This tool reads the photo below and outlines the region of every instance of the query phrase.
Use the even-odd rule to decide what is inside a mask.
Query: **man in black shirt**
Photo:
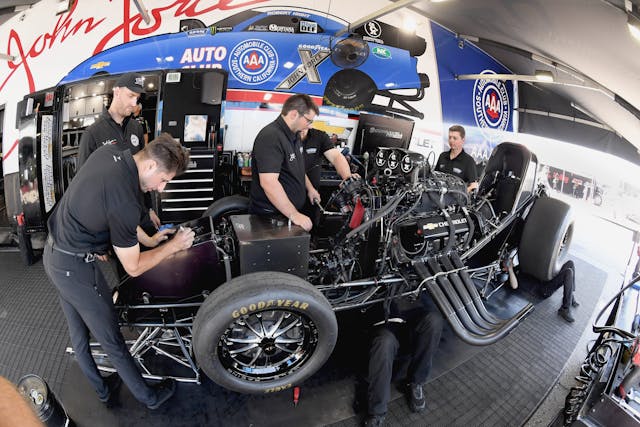
[[[137,276],[152,268],[171,255],[192,245],[195,234],[189,229],[179,231],[172,240],[152,250],[140,252],[136,231],[139,222],[141,193],[154,190],[161,191],[169,180],[186,169],[190,155],[169,135],[163,134],[135,155],[112,146],[103,147],[95,152],[75,177],[52,213],[48,221],[49,234],[43,256],[46,273],[58,291],[60,304],[67,319],[71,340],[79,366],[95,389],[101,401],[108,402],[118,383],[118,377],[102,378],[91,355],[89,344],[89,332],[97,339],[124,382],[135,397],[149,408],[155,409],[172,396],[175,386],[173,381],[163,381],[155,387],[148,386],[142,377],[123,339],[107,282],[95,263],[94,259],[107,260],[104,254],[111,245],[125,271],[132,276]]]
[[[108,110],[103,112],[97,120],[85,130],[81,137],[77,161],[77,168],[80,169],[90,155],[101,146],[108,145],[113,145],[122,151],[129,149],[133,155],[141,150],[146,142],[144,130],[141,124],[130,116],[138,104],[139,95],[145,93],[144,76],[137,73],[128,73],[121,76],[116,82],[113,89],[113,98]],[[146,193],[144,204],[143,214],[140,223],[142,227],[139,231],[140,240],[148,247],[156,239],[155,231],[162,223],[152,207],[151,196]]]
[[[332,142],[329,137],[325,132],[313,128],[300,130],[300,135],[304,148],[304,152],[305,172],[312,186],[318,191],[321,179],[321,156],[324,156],[334,167],[341,178],[345,180],[352,176],[350,166],[346,158]],[[317,206],[312,205],[311,201],[307,200],[302,211],[311,218],[314,225],[317,225],[319,213]]]
[[[113,98],[108,110],[104,111],[96,121],[85,130],[81,137],[78,158],[78,169],[84,164],[89,156],[98,148],[104,145],[115,145],[122,151],[129,149],[133,155],[143,148],[144,136],[142,127],[138,121],[131,119],[131,115],[138,102],[140,95],[145,92],[144,83],[144,78],[141,74],[133,73],[128,73],[121,76],[116,82],[113,89]]]
[[[267,215],[279,212],[288,218],[293,223],[308,231],[313,227],[310,218],[300,212],[305,202],[305,195],[309,200],[320,199],[320,195],[305,175],[303,147],[298,135],[299,131],[310,127],[319,111],[318,107],[308,95],[298,94],[290,97],[285,101],[280,116],[273,122],[263,128],[255,138],[252,154],[252,182],[250,196],[249,213]]]
[[[459,125],[454,125],[449,128],[448,141],[451,150],[441,153],[436,163],[435,170],[457,176],[465,181],[468,184],[467,191],[471,191],[478,187],[477,178],[477,173],[474,159],[464,151],[463,146],[465,138],[465,129]]]

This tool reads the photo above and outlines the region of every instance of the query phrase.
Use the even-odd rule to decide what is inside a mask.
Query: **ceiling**
[[[627,18],[624,0],[455,0],[435,2],[424,0],[413,3],[410,7],[458,34],[480,39],[476,44],[517,74],[532,75],[537,70],[550,70],[559,84],[543,84],[545,89],[556,93],[575,105],[594,120],[610,128],[636,147],[640,148],[640,40],[633,39],[626,25]],[[531,58],[541,57],[543,63]],[[541,88],[543,83],[532,83]]]
[[[537,70],[550,70],[558,83],[543,85],[546,90],[557,94],[577,106],[576,115],[583,117],[578,111],[585,113],[593,120],[612,130],[640,149],[640,41],[633,39],[626,24],[625,0],[456,0],[440,1],[420,0],[412,3],[409,7],[458,34],[479,40],[475,43],[517,74],[531,75]],[[37,0],[2,0],[0,4],[0,25],[15,14],[15,7],[33,4]],[[541,83],[520,83],[524,85],[532,84],[541,88]],[[640,0],[634,0],[636,9]]]

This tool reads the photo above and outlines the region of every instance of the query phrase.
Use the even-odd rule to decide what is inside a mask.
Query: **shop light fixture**
[[[143,0],[133,0],[135,6],[145,23],[148,24],[152,21],[151,20],[146,7],[143,2]]]
[[[555,82],[553,74],[549,71],[543,70],[536,70],[535,75],[506,74],[493,74],[489,73],[485,74],[463,74],[455,76],[456,80],[492,80],[515,81],[541,82],[546,83],[551,83]]]
[[[629,30],[635,39],[640,40],[640,18],[637,14],[630,10],[627,14],[627,25]]]

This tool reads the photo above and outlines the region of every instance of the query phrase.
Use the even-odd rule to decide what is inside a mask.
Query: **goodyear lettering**
[[[283,299],[272,300],[263,300],[248,304],[249,305],[242,306],[232,311],[232,317],[235,319],[253,312],[260,311],[274,307],[290,307],[302,310],[307,310],[309,306],[309,303],[297,300]]]
[[[265,390],[265,393],[270,393],[279,392],[285,390],[286,390],[292,387],[292,384],[290,383],[285,385],[269,388]]]

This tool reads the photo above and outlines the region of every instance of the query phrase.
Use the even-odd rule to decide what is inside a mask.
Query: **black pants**
[[[558,289],[562,286],[563,288],[563,297],[562,308],[569,308],[573,300],[573,294],[575,290],[575,267],[573,261],[569,260],[562,267],[558,275],[548,282],[542,284],[541,288],[541,295],[545,298],[549,297]]]
[[[394,371],[394,363],[404,358],[408,364],[407,377],[407,382],[422,384],[426,382],[431,369],[433,356],[438,346],[444,322],[442,315],[437,311],[432,311],[427,313],[421,318],[413,322],[399,324],[391,322],[377,327],[374,331],[369,354],[368,381],[368,414],[373,415],[384,415],[387,411],[387,406],[390,396],[390,389]]]
[[[154,404],[157,400],[156,393],[143,379],[133,358],[129,352],[119,328],[116,312],[111,299],[111,292],[99,268],[93,263],[86,263],[80,258],[52,250],[51,243],[46,244],[43,255],[45,271],[58,291],[60,304],[67,320],[71,341],[79,366],[98,394],[103,397],[107,392],[106,386],[91,354],[89,343],[89,333],[93,334],[108,356],[111,363],[134,396],[144,404]]]

